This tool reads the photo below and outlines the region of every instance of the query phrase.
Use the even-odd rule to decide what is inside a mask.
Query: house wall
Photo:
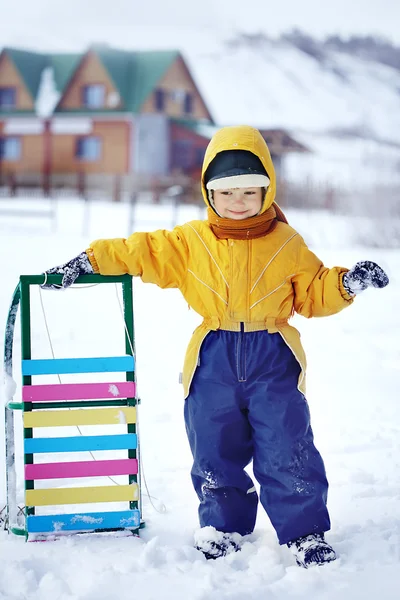
[[[110,106],[107,105],[107,99],[116,95],[117,91],[109,77],[107,72],[95,54],[89,52],[85,57],[73,77],[68,87],[60,106],[63,109],[74,110],[82,109],[82,87],[91,84],[103,84],[105,87],[106,108],[111,108],[115,111],[122,106],[121,101],[114,103]]]
[[[157,85],[157,88],[170,92],[180,90],[191,93],[193,97],[193,111],[189,114],[184,114],[182,103],[174,99],[172,94],[168,94],[164,114],[175,118],[188,117],[198,119],[209,119],[210,116],[204,103],[181,57],[179,57],[171,66]],[[148,98],[142,106],[140,110],[141,113],[156,113],[154,91]]]
[[[34,103],[32,98],[13,63],[5,53],[0,58],[0,87],[16,87],[16,105],[15,110],[34,110]]]
[[[28,174],[33,173],[41,173],[43,169],[44,151],[44,144],[42,135],[21,135],[11,137],[19,137],[21,140],[21,157],[19,161],[10,161],[0,160],[0,170],[2,174],[15,173],[20,173],[24,172]],[[0,121],[0,137],[2,137],[4,132],[4,122]]]
[[[199,135],[187,128],[179,125],[175,123],[171,123],[170,127],[171,143],[171,171],[182,172],[200,178],[203,159],[206,148],[210,140]]]
[[[169,123],[167,117],[161,114],[140,114],[135,119],[135,134],[133,140],[134,147],[133,156],[133,171],[138,174],[143,175],[161,176],[168,174],[170,166],[170,154]]]
[[[90,173],[123,174],[129,172],[131,159],[130,154],[131,150],[130,139],[131,123],[126,121],[93,121],[93,128],[90,136],[98,136],[102,141],[102,151],[100,160],[93,162],[80,160],[75,157],[77,138],[82,136],[73,134],[57,135],[52,135],[52,171],[55,173],[75,173],[79,172]]]

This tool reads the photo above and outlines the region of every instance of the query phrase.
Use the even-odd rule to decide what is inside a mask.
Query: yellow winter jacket
[[[306,360],[298,331],[287,323],[294,311],[308,318],[332,315],[350,304],[352,299],[343,288],[342,275],[348,269],[337,267],[328,269],[308,248],[301,236],[288,224],[280,222],[272,232],[263,237],[247,240],[217,239],[208,222],[197,220],[175,227],[172,231],[138,232],[125,239],[106,239],[93,242],[87,252],[94,270],[104,275],[117,275],[127,273],[164,288],[179,288],[187,302],[204,320],[194,333],[187,349],[183,372],[184,393],[187,397],[197,364],[201,344],[210,330],[225,329],[238,332],[243,322],[245,331],[266,330],[279,333],[292,351],[302,368],[297,387],[305,394],[305,380]],[[250,150],[260,158],[271,181],[264,200],[262,213],[274,203],[276,184],[274,169],[266,143],[259,132],[250,126],[222,128],[211,140],[204,159],[203,174],[217,153],[230,149]],[[202,180],[202,190],[205,202],[208,206],[207,193]]]

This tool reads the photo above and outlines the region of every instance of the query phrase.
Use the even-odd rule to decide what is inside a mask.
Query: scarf
[[[223,218],[217,215],[212,208],[208,208],[207,213],[209,223],[214,235],[219,239],[235,239],[242,240],[255,239],[271,233],[277,225],[278,221],[288,223],[287,219],[278,205],[274,202],[264,213],[242,220],[236,220],[227,218]]]

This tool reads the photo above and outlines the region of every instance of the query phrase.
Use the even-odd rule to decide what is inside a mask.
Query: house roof
[[[95,54],[103,65],[121,98],[124,111],[137,113],[167,71],[178,58],[183,59],[178,50],[155,51],[125,51],[102,46],[92,46],[88,51]],[[62,53],[46,54],[7,47],[2,50],[12,60],[34,101],[36,101],[41,83],[42,74],[45,68],[52,67],[54,83],[57,90],[62,96],[80,64],[87,55],[87,52],[70,54]],[[65,112],[57,106],[55,112]]]
[[[59,92],[63,91],[70,80],[76,69],[83,55],[81,54],[52,54],[48,56],[48,66],[53,68],[55,86]]]
[[[280,129],[259,129],[267,144],[272,154],[284,154],[290,152],[311,152],[308,148],[292,137],[286,130]]]
[[[282,129],[260,129],[260,132],[267,143],[270,150],[271,154],[280,155],[290,152],[309,152],[308,148],[296,140],[286,131]],[[177,118],[172,118],[171,121],[190,130],[200,136],[210,140],[212,137],[220,127],[204,122],[187,119]]]
[[[138,112],[141,106],[156,86],[158,82],[173,63],[179,56],[179,51],[146,51],[134,52],[124,51],[107,48],[94,48],[92,49],[104,66],[118,91],[120,95],[126,110],[134,112]]]
[[[56,87],[59,92],[63,90],[70,79],[77,66],[82,54],[44,54],[12,48],[6,47],[2,50],[11,60],[15,66],[32,97],[35,102],[40,86],[43,70],[48,67],[53,67],[54,79]]]
[[[9,48],[5,47],[3,51],[13,62],[33,99],[34,101],[36,98],[40,83],[43,69],[48,65],[48,59],[47,55],[13,48]]]
[[[186,128],[198,135],[208,140],[210,140],[215,133],[220,129],[220,127],[210,123],[209,121],[203,121],[190,119],[180,118],[175,118],[171,118],[172,122],[178,125]]]
[[[121,98],[125,112],[139,112],[140,108],[169,68],[180,55],[178,50],[166,51],[127,51],[99,46],[92,46],[88,51],[95,54],[106,70]],[[60,74],[60,88],[66,90],[66,86],[72,74],[78,67],[78,63],[84,60],[86,53],[73,58],[70,54],[59,61],[60,55],[54,55],[53,60],[59,67]],[[56,108],[57,113],[66,110]],[[70,75],[66,76],[69,69]],[[65,80],[61,82],[61,77]]]
[[[154,51],[150,52],[136,53],[133,59],[133,74],[132,83],[131,110],[136,113],[156,86],[158,82],[174,62],[179,56],[179,51]]]

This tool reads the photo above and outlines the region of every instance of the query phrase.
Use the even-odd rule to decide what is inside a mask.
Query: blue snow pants
[[[223,532],[237,532],[243,535],[251,533],[255,526],[258,498],[253,482],[244,469],[253,459],[253,472],[260,486],[260,501],[269,517],[281,544],[313,532],[323,532],[330,529],[330,521],[326,505],[328,484],[322,459],[314,445],[308,406],[305,398],[297,387],[301,367],[279,333],[270,334],[266,331],[236,332],[217,330],[208,334],[201,347],[199,364],[193,378],[189,395],[185,403],[185,425],[194,461],[191,473],[194,487],[200,501],[199,516],[201,527],[212,526]]]

